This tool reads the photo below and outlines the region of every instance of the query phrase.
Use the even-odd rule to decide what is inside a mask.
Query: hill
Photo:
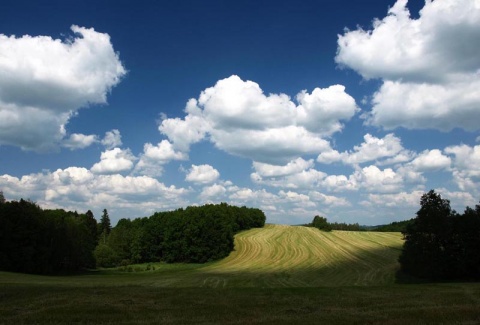
[[[322,232],[315,228],[278,225],[267,225],[263,228],[246,231],[235,236],[235,250],[226,258],[202,269],[202,273],[210,274],[224,285],[232,286],[289,287],[362,285],[380,285],[393,283],[398,264],[397,260],[403,243],[401,233],[353,232],[342,231]]]

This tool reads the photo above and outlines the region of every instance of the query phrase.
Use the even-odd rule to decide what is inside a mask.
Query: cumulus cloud
[[[185,189],[172,186],[166,186],[153,178],[145,176],[123,176],[118,174],[110,175],[96,174],[86,168],[76,167],[71,167],[64,169],[59,169],[53,172],[48,172],[26,175],[19,178],[8,175],[0,175],[0,186],[8,198],[12,199],[29,198],[35,201],[43,207],[52,208],[61,208],[86,212],[90,209],[99,213],[105,208],[109,210],[111,217],[116,219],[146,216],[156,211],[180,207],[186,204],[185,196],[190,192]]]
[[[393,134],[388,134],[382,139],[373,136],[367,133],[364,137],[364,142],[359,146],[354,146],[353,151],[347,151],[340,153],[335,150],[326,151],[321,153],[317,158],[318,162],[329,164],[335,162],[340,161],[346,164],[356,165],[367,162],[386,158],[390,158],[388,161],[383,159],[383,163],[387,162],[390,163],[403,161],[404,157],[409,157],[410,153],[402,147],[400,138],[397,137]]]
[[[243,81],[236,75],[217,82],[215,86],[205,89],[198,98],[189,100],[185,109],[186,118],[164,119],[159,127],[160,132],[166,135],[179,150],[188,150],[190,145],[207,138],[218,148],[232,154],[249,158],[257,162],[270,163],[285,163],[305,154],[317,154],[330,148],[329,143],[324,138],[342,129],[342,122],[350,119],[358,110],[354,99],[346,93],[343,86],[337,85],[322,89],[316,88],[310,94],[303,90],[297,97],[297,104],[284,94],[275,94],[265,95],[259,85],[252,81]]]
[[[253,162],[253,166],[256,171],[260,176],[267,177],[271,177],[286,176],[298,173],[307,169],[313,167],[313,160],[309,160],[307,161],[301,158],[296,158],[298,159],[293,160],[284,166],[273,165],[264,163]]]
[[[199,184],[207,184],[215,182],[219,178],[220,174],[216,169],[209,165],[206,164],[202,165],[193,165],[186,176],[185,180],[191,182]]]
[[[392,194],[368,194],[368,201],[363,203],[366,205],[371,205],[379,207],[381,206],[392,207],[414,207],[419,206],[421,196],[425,193],[422,191],[402,192],[404,191]]]
[[[449,168],[451,163],[451,159],[447,156],[443,155],[441,151],[437,149],[431,150],[426,150],[416,157],[411,163],[415,170],[422,172],[429,171],[433,171],[445,169]]]
[[[274,165],[263,163],[254,162],[253,166],[256,171],[249,176],[254,183],[276,187],[294,188],[296,189],[300,188],[302,189],[315,187],[319,185],[321,180],[327,175],[312,168],[314,164],[312,159],[307,161],[301,158],[298,158],[285,165]]]
[[[451,146],[444,149],[445,153],[454,156],[453,161],[453,166],[452,171],[454,179],[460,189],[464,191],[469,191],[476,195],[480,195],[480,144],[473,147],[466,145],[459,145],[457,146]]]
[[[31,36],[27,35],[20,37],[0,35],[0,144],[18,146],[25,150],[45,151],[55,148],[66,134],[66,126],[69,120],[81,108],[93,104],[103,104],[107,102],[107,95],[112,88],[119,83],[126,71],[113,48],[108,34],[96,32],[93,28],[90,29],[73,25],[70,29],[77,35],[64,41],[46,36]]]
[[[329,175],[324,179],[322,183],[322,187],[330,191],[336,192],[345,191],[354,191],[358,190],[358,185],[355,178],[349,177],[348,177],[344,175]]]
[[[189,150],[190,145],[202,141],[206,135],[208,128],[208,123],[202,117],[198,116],[187,115],[183,120],[179,118],[169,119],[164,119],[158,129],[169,138],[173,143],[175,147],[184,152]]]
[[[383,170],[374,165],[355,170],[350,176],[340,175],[329,175],[322,180],[320,184],[321,187],[333,192],[352,191],[357,191],[360,189],[370,192],[385,193],[393,192],[401,190],[405,182],[401,173],[397,172],[390,168],[387,168]]]
[[[104,137],[101,142],[107,149],[112,149],[116,147],[120,147],[122,144],[121,135],[119,130],[115,129],[112,130],[107,132],[106,132]]]
[[[123,172],[128,171],[132,169],[136,158],[129,149],[123,150],[119,148],[115,148],[101,153],[100,162],[94,164],[91,169],[92,172],[98,174],[111,174]]]
[[[151,176],[161,176],[163,172],[163,166],[169,162],[173,160],[188,160],[188,155],[184,153],[179,151],[175,151],[173,145],[167,140],[163,140],[155,146],[150,143],[144,144],[144,151],[135,167],[135,173]]]
[[[98,142],[97,136],[95,135],[87,135],[75,133],[71,134],[69,138],[63,140],[61,144],[62,146],[71,150],[82,149],[88,147],[94,143]]]
[[[400,175],[390,168],[387,168],[381,171],[377,166],[371,165],[355,172],[351,177],[353,181],[364,189],[370,192],[392,192],[399,191],[403,186],[403,179]]]
[[[321,205],[332,206],[349,206],[351,205],[348,200],[342,197],[340,197],[329,195],[316,191],[309,191],[308,195],[312,201],[319,202],[317,203]]]
[[[218,184],[214,184],[209,186],[205,186],[202,190],[200,194],[200,199],[201,197],[203,200],[214,199],[212,198],[217,199],[217,200],[221,198],[226,194],[227,190],[223,185]]]
[[[367,119],[367,123],[390,129],[401,127],[412,129],[426,129],[431,128],[447,131],[457,127],[469,130],[479,130],[480,109],[480,96],[478,92],[480,85],[480,58],[478,54],[480,50],[480,8],[478,1],[460,0],[426,1],[418,19],[411,19],[406,0],[398,0],[385,18],[374,20],[372,31],[360,29],[346,32],[338,37],[338,51],[335,59],[340,65],[354,69],[366,79],[379,78],[385,81],[373,97],[373,108]]]
[[[279,192],[279,196],[283,199],[289,201],[289,202],[302,203],[310,204],[310,197],[307,195],[291,191],[288,191],[286,192],[282,190]]]
[[[410,218],[414,217],[415,213],[420,207],[420,197],[428,191],[423,190],[414,190],[410,192],[403,192],[388,194],[369,194],[366,200],[360,203],[364,206],[379,209],[386,208],[390,211],[395,208],[398,209],[404,213],[407,211],[411,211]],[[469,193],[465,192],[451,191],[444,188],[439,188],[434,190],[444,198],[448,199],[451,203],[452,208],[457,209],[460,213],[467,206],[475,206],[475,198]],[[409,216],[405,213],[405,217]]]
[[[263,205],[272,205],[280,203],[278,196],[274,194],[269,192],[264,189],[258,190],[253,190],[249,188],[239,188],[235,186],[232,186],[226,189],[229,193],[230,191],[229,198],[233,204],[242,205],[258,206]]]

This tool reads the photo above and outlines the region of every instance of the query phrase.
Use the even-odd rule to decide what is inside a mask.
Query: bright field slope
[[[143,265],[136,265],[123,269],[108,269],[76,276],[43,276],[7,273],[0,272],[0,283],[34,284],[76,286],[135,285],[159,287],[189,288],[240,288],[244,287],[267,288],[341,286],[373,286],[393,284],[399,265],[397,261],[403,242],[401,233],[361,232],[353,232],[341,231],[323,232],[315,228],[278,225],[267,225],[263,228],[252,229],[235,235],[235,249],[226,259],[206,264],[172,264],[156,263],[150,269]]]
[[[395,273],[399,266],[397,261],[403,242],[401,233],[361,232],[352,232],[342,231],[322,232],[315,228],[275,225],[267,225],[263,228],[251,230],[238,234],[235,239],[235,250],[225,259],[199,270],[206,275],[203,285],[278,287],[332,286],[369,285],[381,285],[394,283]]]

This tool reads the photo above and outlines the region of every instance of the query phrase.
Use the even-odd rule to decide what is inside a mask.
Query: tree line
[[[348,223],[340,223],[336,222],[332,223],[325,218],[317,215],[314,218],[311,223],[306,224],[302,226],[304,226],[317,228],[323,231],[341,230],[344,231],[363,231],[386,232],[404,232],[409,224],[413,222],[413,219],[402,221],[397,221],[387,224],[375,226],[364,226],[357,223],[350,224]]]
[[[342,223],[335,222],[333,223],[328,222],[327,218],[316,215],[310,224],[303,225],[309,227],[314,227],[320,230],[328,232],[333,230],[354,231],[361,231],[365,230],[357,223],[352,224]]]
[[[106,267],[124,264],[165,261],[170,262],[202,263],[225,257],[233,250],[233,234],[254,227],[264,227],[266,217],[260,209],[231,206],[224,203],[216,205],[207,205],[200,207],[191,207],[168,212],[158,212],[150,217],[134,219],[121,219],[115,227],[111,226],[108,211],[104,209],[99,223],[90,210],[83,214],[59,209],[55,210],[43,209],[33,202],[25,200],[7,202],[3,198],[0,203],[0,270],[25,273],[48,274],[68,273],[101,266]]]
[[[75,212],[69,212],[62,210],[44,210],[34,203],[21,199],[20,201],[0,202],[0,269],[6,271],[41,274],[66,273],[80,270],[86,268],[95,268],[95,263],[93,252],[97,243],[97,222],[90,211],[85,214],[79,214]]]
[[[414,219],[407,226],[403,233],[405,241],[402,252],[399,258],[401,269],[404,273],[417,277],[435,280],[480,280],[480,205],[476,205],[475,209],[467,207],[462,215],[451,209],[449,200],[443,198],[432,190],[422,196],[420,202],[421,206]]]
[[[256,227],[263,227],[265,223],[265,215],[261,210],[253,208],[231,206],[224,203],[214,205],[206,205],[198,207],[189,207],[166,212],[158,212],[147,218],[140,218],[133,220],[121,219],[116,226],[110,233],[106,242],[98,245],[95,251],[98,266],[109,267],[119,265],[127,265],[133,263],[144,263],[156,261],[194,263],[204,263],[226,257],[234,249],[234,233]]]

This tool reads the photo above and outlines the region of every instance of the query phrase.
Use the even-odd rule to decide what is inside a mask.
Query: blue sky
[[[0,7],[0,188],[8,200],[28,198],[47,208],[61,208],[83,212],[90,208],[98,218],[105,207],[113,220],[150,216],[153,212],[200,204],[224,202],[261,208],[267,215],[267,222],[293,224],[309,222],[318,213],[333,221],[374,225],[412,218],[418,209],[421,193],[435,188],[460,211],[479,202],[480,196],[480,8],[479,0],[391,1],[174,1],[6,1]]]

